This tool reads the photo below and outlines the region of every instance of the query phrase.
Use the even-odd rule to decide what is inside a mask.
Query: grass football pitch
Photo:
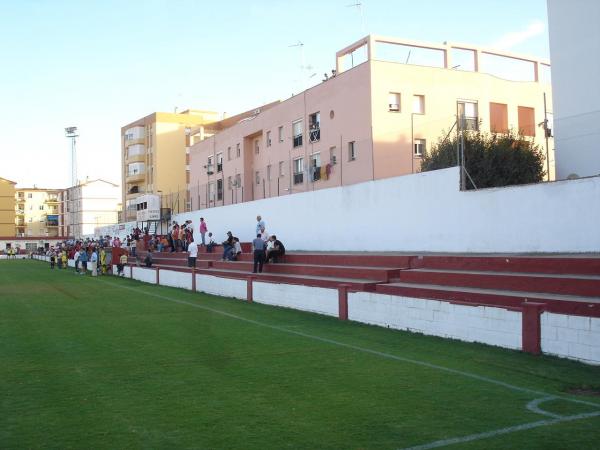
[[[21,260],[0,262],[0,448],[86,448],[333,449],[459,448],[464,449],[597,449],[600,445],[600,396],[593,395],[600,387],[600,368],[571,361],[373,327],[312,314],[110,277],[76,276],[72,270],[51,270],[45,262]]]

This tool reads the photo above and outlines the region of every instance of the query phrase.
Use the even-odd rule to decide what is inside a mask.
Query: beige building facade
[[[15,236],[16,223],[15,220],[16,215],[15,204],[15,188],[16,182],[4,178],[0,178],[0,236],[9,237]]]
[[[17,188],[14,199],[16,235],[18,237],[57,237],[62,235],[59,232],[59,218],[62,213],[61,208],[60,189],[46,189],[34,187],[35,188]]]
[[[541,76],[550,67],[547,61],[465,45],[432,45],[376,36],[367,36],[336,54],[336,75],[287,100],[256,109],[252,113],[199,127],[191,132],[189,149],[191,173],[189,188],[190,210],[198,209],[403,175],[418,172],[422,155],[436,142],[457,127],[502,133],[512,129],[519,130],[546,150],[546,131],[539,124],[544,122],[544,94],[548,107],[552,101],[550,84]],[[409,50],[408,56],[430,52],[419,65],[386,59],[390,46]],[[516,64],[526,81],[506,80],[492,71],[503,63]],[[553,141],[549,137],[547,146],[550,180],[554,175]],[[345,68],[361,50],[366,56],[363,61],[349,68]],[[437,58],[439,63],[428,64]]]
[[[146,193],[166,195],[186,190],[189,180],[189,157],[186,152],[189,142],[189,130],[204,124],[217,121],[220,117],[215,112],[195,110],[187,110],[180,113],[168,113],[156,112],[122,127],[121,131],[122,151],[122,191],[121,196],[123,208],[122,221],[135,220],[136,204],[135,198]],[[177,198],[183,204],[186,200]]]

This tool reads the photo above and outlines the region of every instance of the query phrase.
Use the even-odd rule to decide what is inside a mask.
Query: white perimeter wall
[[[583,176],[600,175],[600,90],[598,83],[600,75],[600,0],[548,0],[548,9],[552,80],[557,174],[558,178],[565,178],[573,173]]]
[[[211,294],[242,299],[247,299],[247,282],[243,280],[230,279],[226,278],[221,278],[213,276],[196,274],[196,287],[197,291],[203,292]]]
[[[349,319],[380,326],[472,342],[477,342],[514,349],[522,349],[522,334],[521,313],[500,308],[477,306],[458,305],[436,300],[429,300],[362,292],[348,294],[348,303]]]
[[[600,177],[476,191],[460,192],[458,168],[442,170],[367,182],[354,185],[272,198],[176,215],[174,219],[181,223],[188,219],[192,220],[197,234],[200,217],[204,217],[217,242],[224,240],[226,231],[230,230],[243,241],[250,241],[254,236],[257,213],[263,216],[269,233],[277,235],[289,250],[480,252],[600,252]]]
[[[541,341],[542,352],[579,360],[589,363],[600,364],[600,318],[563,315],[544,312],[541,318],[541,330],[542,334]]]
[[[331,316],[338,316],[338,290],[332,289],[295,285],[255,282],[253,284],[253,301],[260,303],[291,308],[301,310],[308,311]]]

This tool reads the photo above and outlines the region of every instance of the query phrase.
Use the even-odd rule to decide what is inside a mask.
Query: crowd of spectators
[[[155,252],[186,252],[188,256],[188,267],[195,267],[199,249],[204,246],[207,253],[212,253],[216,245],[212,232],[208,232],[208,226],[204,218],[200,218],[199,232],[201,239],[197,243],[194,238],[194,227],[191,220],[187,220],[181,225],[174,221],[165,235],[150,234],[148,228],[141,229],[137,227],[122,240],[118,237],[105,236],[78,240],[66,240],[48,248],[41,248],[37,252],[50,257],[51,268],[67,268],[69,260],[74,260],[76,273],[85,275],[89,267],[93,276],[111,273],[113,264],[117,265],[119,275],[123,275],[123,268],[126,263],[128,254],[134,257],[139,265],[138,251],[145,251],[143,263],[147,268],[152,266]],[[266,230],[266,226],[261,216],[257,216],[256,237],[251,245],[254,259],[254,272],[262,272],[263,265],[271,261],[276,263],[285,253],[285,245],[274,235],[269,235]],[[243,251],[240,239],[228,231],[225,239],[221,244],[223,248],[222,261],[238,261]]]

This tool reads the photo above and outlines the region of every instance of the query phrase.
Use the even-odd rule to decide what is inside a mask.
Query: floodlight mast
[[[76,148],[76,139],[79,135],[76,127],[65,127],[65,135],[71,142],[71,186],[77,186],[77,171]]]

